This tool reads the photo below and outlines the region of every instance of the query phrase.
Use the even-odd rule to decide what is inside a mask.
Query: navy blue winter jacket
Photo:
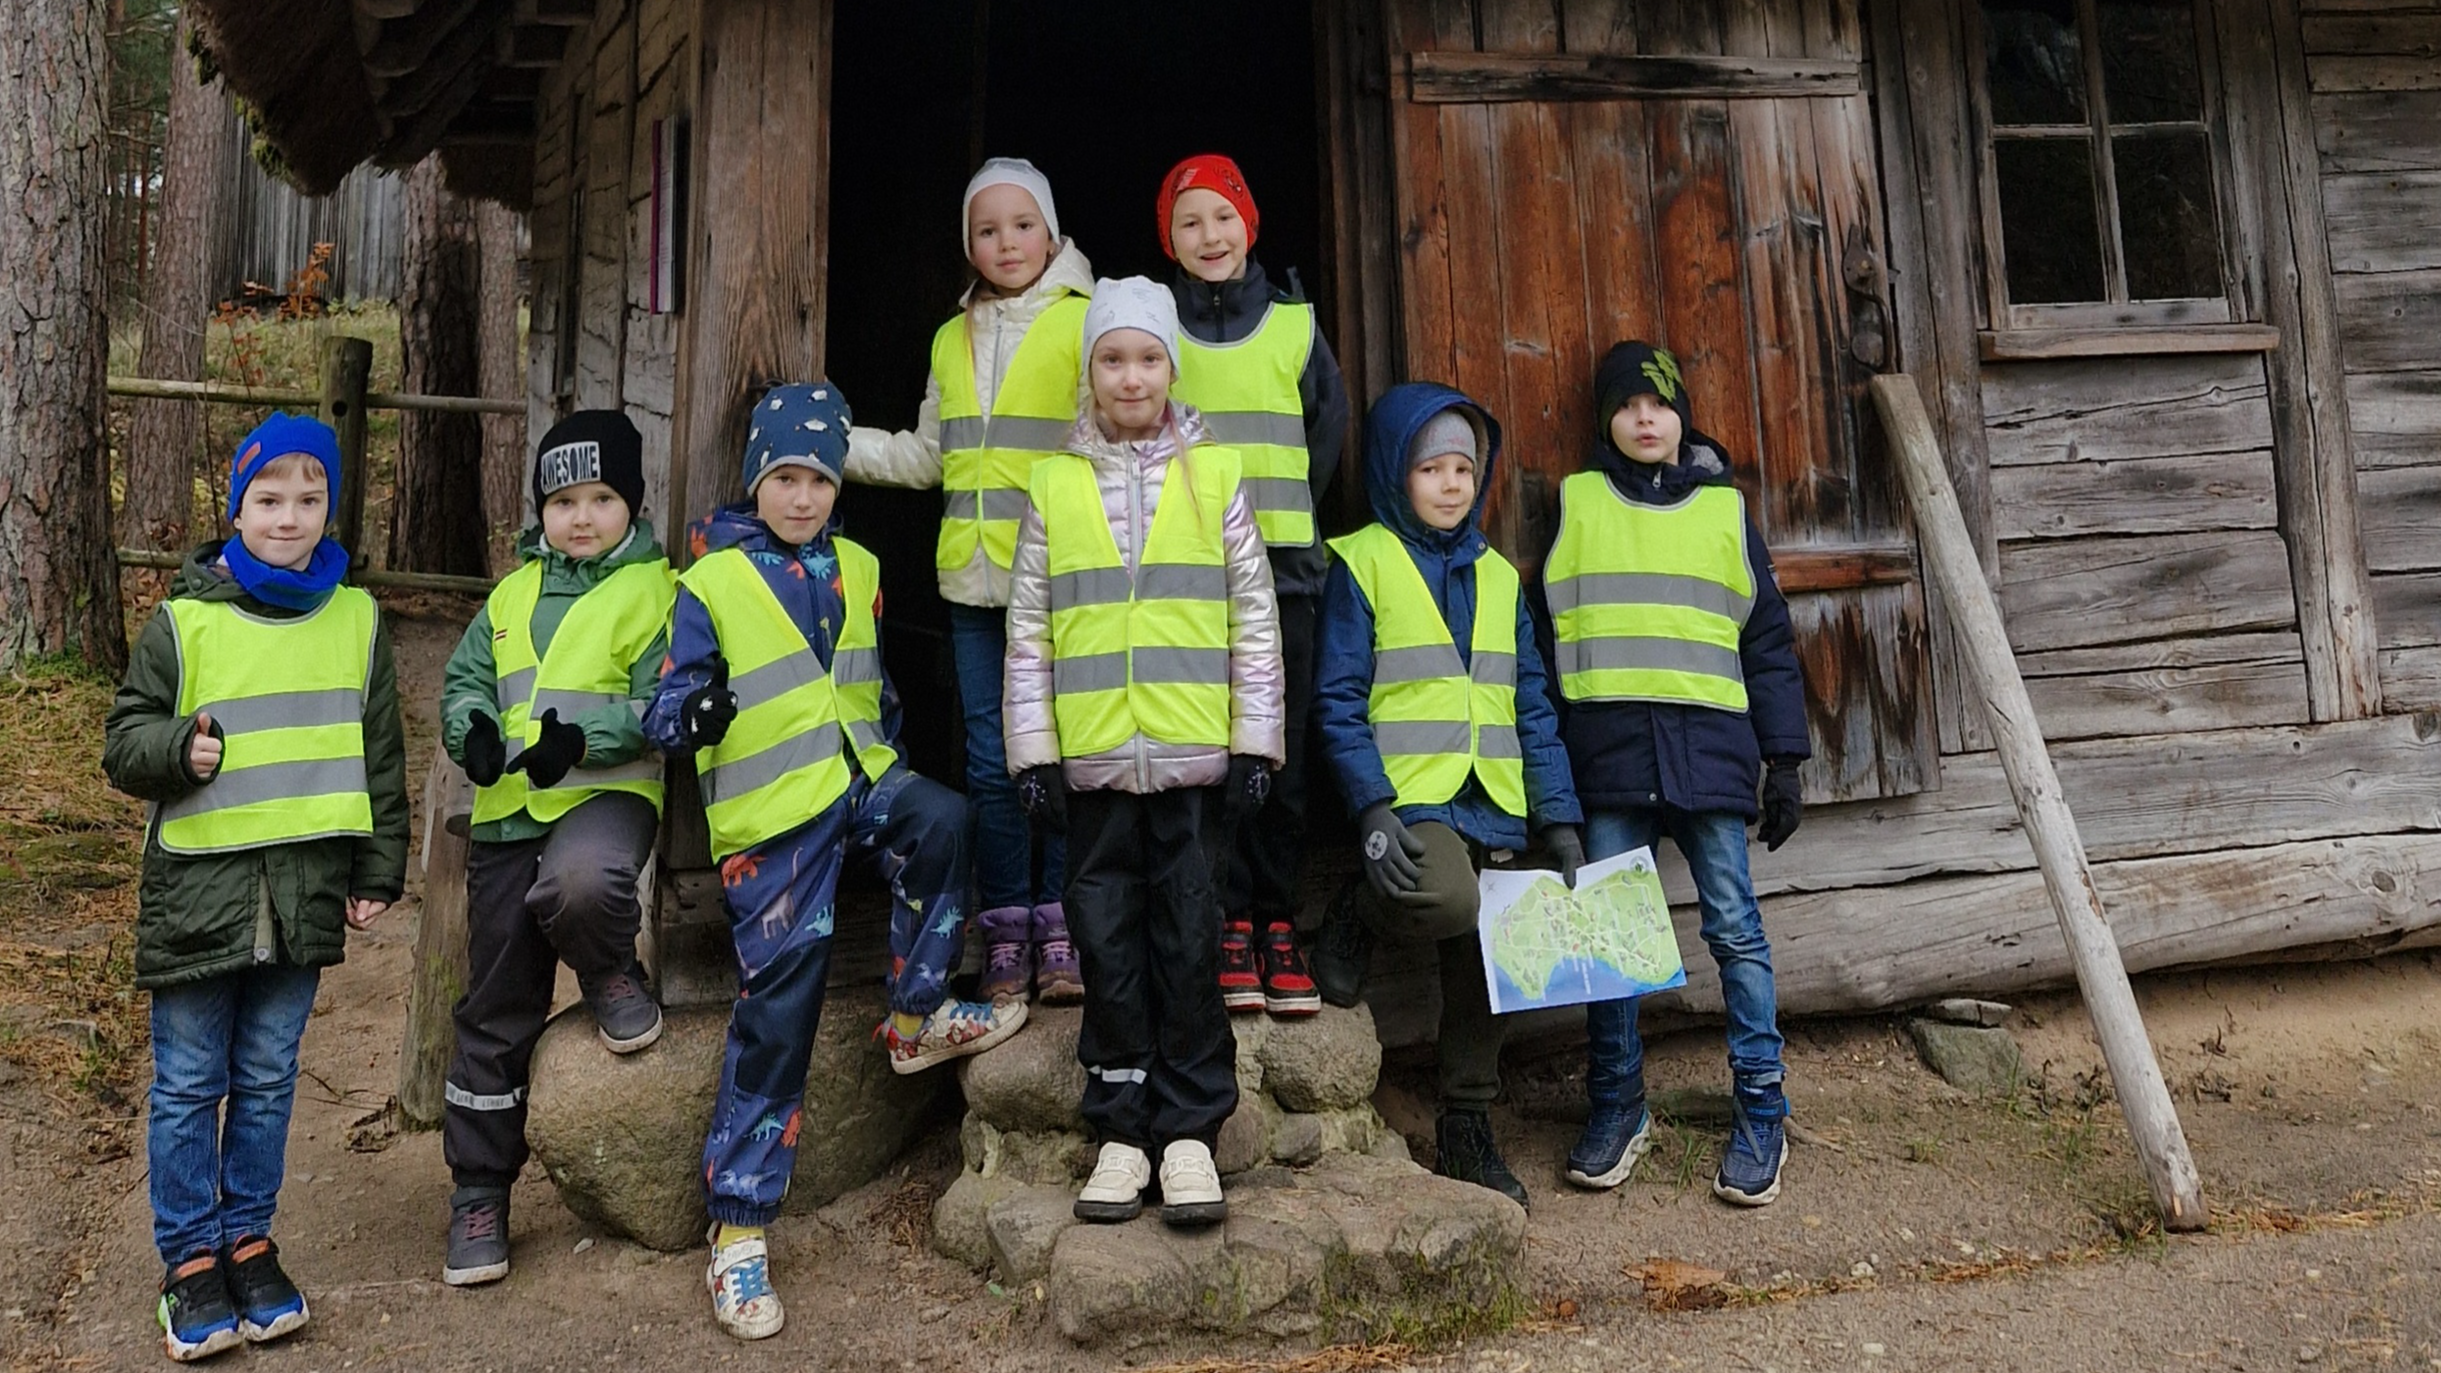
[[[1368,499],[1376,519],[1400,537],[1441,611],[1462,657],[1470,660],[1476,601],[1475,563],[1490,548],[1478,525],[1500,445],[1498,424],[1459,391],[1426,382],[1394,387],[1372,406],[1365,424],[1364,469]],[[1374,652],[1374,611],[1345,564],[1334,558],[1328,571],[1317,631],[1317,679],[1314,722],[1352,814],[1394,797],[1368,719]],[[1516,703],[1529,817],[1536,828],[1583,821],[1523,594],[1518,603]],[[1486,439],[1487,458],[1478,465],[1479,497],[1468,522],[1454,531],[1434,531],[1415,515],[1406,493],[1407,449],[1432,416],[1455,407],[1469,410]],[[1439,821],[1486,848],[1524,849],[1528,841],[1527,822],[1500,809],[1471,775],[1462,790],[1446,804],[1398,807],[1397,814],[1404,824]]]
[[[1804,687],[1785,600],[1775,581],[1765,543],[1749,516],[1746,547],[1756,595],[1752,611],[1741,632],[1740,657],[1750,704],[1745,715],[1700,706],[1636,701],[1558,702],[1566,748],[1580,796],[1587,810],[1600,811],[1662,806],[1688,812],[1731,812],[1751,821],[1759,815],[1757,800],[1762,760],[1802,760],[1810,755]],[[1718,451],[1693,434],[1676,465],[1634,463],[1598,444],[1592,464],[1624,498],[1642,504],[1673,505],[1701,485],[1730,485],[1731,475]]]

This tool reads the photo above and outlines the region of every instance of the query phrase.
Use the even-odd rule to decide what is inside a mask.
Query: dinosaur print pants
[[[892,768],[877,787],[856,778],[845,798],[803,825],[722,861],[723,897],[739,962],[740,988],[729,1025],[720,1083],[704,1151],[704,1178],[709,1211],[715,1222],[760,1226],[776,1215],[793,1171],[810,1053],[824,998],[834,924],[834,894],[845,860],[873,862],[891,888],[892,1010],[925,1015],[941,1005],[962,947],[968,870],[965,803],[956,792],[901,768]]]

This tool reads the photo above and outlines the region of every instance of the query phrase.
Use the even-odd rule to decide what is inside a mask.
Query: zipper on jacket
[[[1121,440],[1120,449],[1129,456],[1127,462],[1131,547],[1123,552],[1132,584],[1140,571],[1142,550],[1149,544],[1149,530],[1144,513],[1144,469],[1133,444]],[[1147,794],[1150,790],[1149,742],[1140,727],[1135,737],[1134,747],[1138,794]],[[1132,653],[1131,649],[1130,674],[1132,683]]]

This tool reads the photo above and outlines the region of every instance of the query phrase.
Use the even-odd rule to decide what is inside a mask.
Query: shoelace
[[[603,983],[600,992],[600,999],[606,1002],[619,1000],[635,995],[638,989],[626,974],[618,974]]]
[[[987,971],[996,971],[1016,966],[1022,961],[1024,947],[1022,943],[1013,942],[1004,944],[996,943],[987,946]]]
[[[773,1290],[768,1279],[766,1256],[757,1256],[742,1260],[721,1271],[719,1283],[739,1305],[771,1294]]]
[[[484,1206],[469,1210],[466,1214],[466,1235],[471,1240],[488,1240],[496,1234],[499,1213],[496,1208]]]
[[[1074,957],[1071,941],[1067,938],[1045,939],[1041,945],[1044,962],[1066,962]]]

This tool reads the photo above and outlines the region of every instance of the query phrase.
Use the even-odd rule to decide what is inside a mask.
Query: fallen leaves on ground
[[[1726,1273],[1681,1260],[1663,1258],[1648,1260],[1625,1270],[1627,1275],[1641,1281],[1649,1304],[1658,1310],[1677,1311],[1708,1309],[1726,1304],[1729,1298]]]

